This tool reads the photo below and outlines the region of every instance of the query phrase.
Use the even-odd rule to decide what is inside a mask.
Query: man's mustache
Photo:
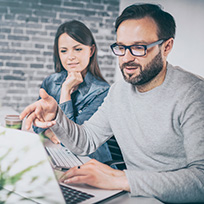
[[[120,65],[121,69],[123,69],[127,66],[135,67],[139,67],[141,70],[142,66],[141,65],[133,62],[126,62],[128,63],[123,63],[121,66]]]

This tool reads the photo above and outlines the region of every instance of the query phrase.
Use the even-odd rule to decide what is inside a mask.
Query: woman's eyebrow
[[[82,44],[78,44],[74,46],[72,47],[75,48],[81,45]]]
[[[62,46],[58,48],[62,49],[67,49],[67,47],[65,46]],[[74,45],[73,48],[75,48],[81,45],[82,44],[76,44],[78,45]]]

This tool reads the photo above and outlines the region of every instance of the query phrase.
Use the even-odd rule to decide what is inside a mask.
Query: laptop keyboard
[[[57,145],[56,146],[48,147],[47,146],[45,147],[48,152],[52,158],[55,163],[56,166],[62,168],[67,169],[71,168],[75,166],[79,166],[82,165],[82,162],[69,150],[65,147]]]
[[[60,187],[64,196],[64,198],[67,204],[73,204],[82,202],[95,196],[93,196],[93,195],[85,193],[85,192],[80,191],[67,187],[60,185]]]

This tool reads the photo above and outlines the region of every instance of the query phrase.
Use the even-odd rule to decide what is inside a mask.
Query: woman
[[[97,60],[97,49],[95,41],[91,32],[83,23],[73,20],[62,24],[58,29],[55,37],[54,48],[55,73],[47,77],[42,83],[41,87],[58,102],[60,108],[61,108],[68,118],[81,125],[83,122],[91,117],[102,103],[108,92],[109,86],[102,76],[100,72]],[[98,160],[99,161],[104,162],[112,159],[107,143],[105,143],[89,156]],[[50,129],[44,129],[33,127],[34,130],[37,134],[42,133],[49,138],[55,143],[59,143],[59,141]]]

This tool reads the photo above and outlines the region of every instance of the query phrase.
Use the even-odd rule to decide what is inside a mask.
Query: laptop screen
[[[65,203],[65,202],[56,179],[53,171],[50,165],[46,154],[43,146],[38,135],[32,133],[0,127],[0,201],[7,201],[12,193],[12,191],[28,199],[33,200],[38,203]],[[8,190],[8,194],[1,194],[2,189]]]
[[[22,196],[22,199],[26,198],[27,199],[38,203],[49,204],[65,203],[65,200],[56,177],[60,173],[56,171],[56,176],[50,164],[50,161],[44,147],[39,135],[32,133],[19,130],[10,129],[6,128],[0,126],[0,201],[8,203],[19,203],[15,200],[11,202],[11,198],[16,198],[16,196],[11,196],[15,194]],[[74,190],[94,196],[79,203],[95,203],[123,194],[124,192],[120,190],[108,190],[96,188],[89,186],[85,184],[79,185],[71,185],[72,191]],[[68,196],[69,204],[71,199],[73,199],[71,192]],[[62,184],[70,189],[70,186]],[[5,190],[8,192],[5,195]]]

